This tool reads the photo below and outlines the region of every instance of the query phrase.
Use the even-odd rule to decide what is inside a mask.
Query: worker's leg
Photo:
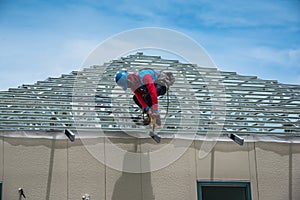
[[[161,96],[165,94],[166,92],[166,88],[167,87],[163,86],[156,84],[156,86],[157,96]],[[149,93],[147,93],[144,95],[144,99],[148,106],[151,107],[152,105],[151,97]]]
[[[143,119],[145,120],[143,122],[144,124],[145,125],[149,125],[150,123],[150,117],[147,113],[147,117]],[[142,109],[143,109],[136,96],[134,94],[133,98],[134,102]]]
[[[156,86],[157,96],[161,96],[165,94],[166,92],[166,88],[167,87],[163,86],[156,84]],[[149,93],[147,93],[144,95],[144,99],[148,106],[151,107],[152,105],[151,97]],[[159,116],[157,119],[156,117],[156,125],[161,126],[161,120]]]
[[[136,96],[134,94],[133,99],[134,101],[142,110],[142,106],[139,102]]]

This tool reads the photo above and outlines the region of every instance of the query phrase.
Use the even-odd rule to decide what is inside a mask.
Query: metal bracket
[[[74,142],[75,140],[75,134],[69,129],[65,129],[64,134],[65,132],[65,135],[69,138],[71,142]]]
[[[69,129],[65,129],[64,132],[64,134],[68,137],[71,142],[74,142],[75,140],[75,134]],[[60,118],[56,117],[54,117],[52,118],[58,121],[61,121]],[[64,123],[61,123],[62,126],[67,127]]]
[[[244,142],[244,139],[236,134],[228,134],[227,136],[235,142],[241,146],[243,146]]]

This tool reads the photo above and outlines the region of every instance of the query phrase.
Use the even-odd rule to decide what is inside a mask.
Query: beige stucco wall
[[[72,200],[79,199],[86,193],[90,194],[90,199],[102,199],[111,200],[128,199],[132,200],[151,199],[164,200],[169,199],[176,200],[188,199],[197,200],[197,180],[225,180],[229,181],[238,180],[251,181],[252,200],[295,200],[300,198],[300,144],[267,143],[263,142],[255,143],[246,143],[242,147],[232,142],[218,142],[210,153],[203,158],[199,160],[199,151],[202,141],[194,141],[182,156],[170,165],[150,173],[126,173],[106,166],[97,160],[86,148],[95,150],[99,159],[118,159],[122,165],[128,164],[124,157],[106,158],[105,147],[111,143],[128,152],[152,152],[163,147],[171,141],[165,138],[161,144],[156,144],[150,139],[108,139],[100,138],[81,141],[77,140],[73,143],[67,140],[31,139],[2,137],[0,141],[0,177],[3,184],[3,199],[18,199],[18,188],[22,186],[28,199],[36,200],[47,199],[68,199]]]
[[[295,200],[300,198],[300,144],[286,144],[264,143],[257,143],[256,146],[257,161],[258,175],[258,190],[260,199],[276,199],[280,200],[291,199]]]
[[[3,199],[18,199],[18,188],[22,187],[29,199],[67,199],[68,167],[67,150],[66,146],[67,142],[66,140],[53,140],[31,139],[4,138],[2,153],[4,158],[3,161]]]

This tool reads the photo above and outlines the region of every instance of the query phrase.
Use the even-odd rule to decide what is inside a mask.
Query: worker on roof
[[[164,72],[147,68],[145,68],[136,73],[129,73],[125,71],[118,72],[115,77],[116,83],[125,90],[128,88],[130,88],[134,94],[133,99],[136,104],[142,109],[143,113],[147,114],[148,118],[143,121],[145,125],[149,124],[151,119],[155,119],[156,127],[161,127],[161,122],[160,115],[158,109],[158,99],[157,97],[165,94],[171,85],[175,82],[175,78],[171,72]]]

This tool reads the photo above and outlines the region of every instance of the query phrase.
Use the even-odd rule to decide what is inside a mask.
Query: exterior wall
[[[300,198],[300,160],[300,144],[286,144],[264,143],[257,143],[256,146],[257,161],[258,175],[258,191],[260,199],[276,199],[280,200],[291,199],[295,200]]]
[[[4,167],[4,141],[3,137],[0,137],[0,153],[1,151],[0,156],[0,181],[4,180],[3,179]]]
[[[67,140],[53,140],[31,139],[4,138],[4,148],[1,150],[4,157],[3,162],[3,199],[19,199],[18,190],[19,186],[23,188],[28,199],[67,199],[67,171],[67,144]]]
[[[97,199],[105,199],[105,166],[97,161],[87,150],[85,146],[92,148],[96,148],[103,145],[104,139],[98,138],[99,139],[88,140],[84,140],[84,146],[81,140],[76,140],[74,143],[68,142],[68,199],[72,200],[81,199],[81,197],[87,193],[93,197],[97,197]],[[104,155],[102,150],[100,157]]]
[[[197,199],[196,180],[196,176],[195,154],[193,142],[192,144],[185,152],[182,156],[170,165],[165,167],[161,169],[148,174],[148,181],[149,181],[146,185],[152,186],[151,189],[152,189],[151,193],[154,198],[142,198],[144,199],[148,199],[163,200],[167,199],[178,200],[187,199],[192,200]],[[162,148],[167,144],[168,144],[172,141],[165,139],[159,144],[155,144],[155,142],[144,139],[141,143],[141,152],[152,152]],[[185,146],[185,144],[180,143],[176,145],[180,145]],[[161,159],[166,159],[164,158],[158,158]]]
[[[120,161],[121,167],[129,163],[122,157],[107,158],[106,148],[109,144],[108,140],[126,152],[153,152],[171,141],[164,138],[161,144],[156,144],[150,139],[103,139],[77,140],[73,144],[67,140],[8,138],[2,137],[0,143],[0,177],[3,184],[3,199],[18,199],[18,188],[23,187],[27,199],[39,200],[44,199],[68,199],[72,200],[79,199],[88,192],[90,199],[102,199],[111,200],[128,199],[133,200],[150,199],[163,200],[167,199],[178,200],[186,199],[197,200],[197,181],[204,180],[216,180],[231,181],[238,180],[251,181],[252,200],[295,200],[300,198],[300,144],[266,143],[246,143],[242,147],[232,142],[218,142],[213,149],[203,158],[199,160],[199,150],[203,142],[199,141],[193,142],[182,156],[170,165],[156,171],[145,173],[129,173],[116,170],[104,165],[95,158],[87,149],[92,150],[102,159],[114,159]]]

